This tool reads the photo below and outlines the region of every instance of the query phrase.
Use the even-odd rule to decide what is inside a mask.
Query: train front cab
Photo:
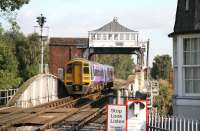
[[[87,91],[88,93],[88,87],[89,87],[91,83],[90,82],[91,78],[90,63],[86,61],[83,61],[79,60],[77,61],[72,61],[68,63],[67,63],[66,67],[65,78],[65,83],[67,90],[69,94],[77,94],[81,95],[82,94],[86,94]]]

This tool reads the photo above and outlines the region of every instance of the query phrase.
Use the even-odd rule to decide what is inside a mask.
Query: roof
[[[88,38],[63,38],[55,37],[51,37],[50,40],[49,45],[52,46],[76,46],[80,45],[83,46],[87,46],[88,44],[88,40],[89,42]]]
[[[113,20],[114,21],[112,21],[98,29],[90,31],[91,32],[138,32],[133,30],[132,30],[118,23],[116,16]]]
[[[200,33],[200,2],[197,2],[200,0],[190,0],[189,3],[189,7],[187,11],[186,8],[186,0],[178,0],[177,6],[176,17],[174,28],[174,32],[173,32],[170,34],[169,35],[170,37],[174,35],[181,34],[198,33]]]

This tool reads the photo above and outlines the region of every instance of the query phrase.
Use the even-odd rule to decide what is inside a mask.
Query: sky
[[[112,21],[114,17],[117,17],[119,23],[133,30],[139,31],[139,40],[144,41],[150,39],[150,65],[152,65],[153,59],[156,55],[168,54],[172,57],[172,39],[168,37],[168,34],[172,32],[174,24],[177,2],[177,0],[30,0],[29,4],[23,6],[18,12],[17,21],[21,28],[21,31],[27,35],[34,32],[34,26],[38,25],[36,22],[36,17],[42,13],[47,19],[45,26],[49,26],[49,30],[45,32],[50,37],[87,37],[88,31],[96,29]],[[7,27],[6,23],[4,26]]]

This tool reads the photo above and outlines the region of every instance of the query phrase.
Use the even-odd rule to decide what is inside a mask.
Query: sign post
[[[126,106],[124,105],[108,105],[107,108],[107,131],[126,131]]]

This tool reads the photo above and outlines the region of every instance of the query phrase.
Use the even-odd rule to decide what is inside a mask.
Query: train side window
[[[89,67],[84,67],[84,74],[89,74]]]
[[[100,76],[100,73],[98,69],[95,69],[95,76]]]
[[[72,65],[70,64],[71,65],[67,65],[67,73],[72,73]]]

